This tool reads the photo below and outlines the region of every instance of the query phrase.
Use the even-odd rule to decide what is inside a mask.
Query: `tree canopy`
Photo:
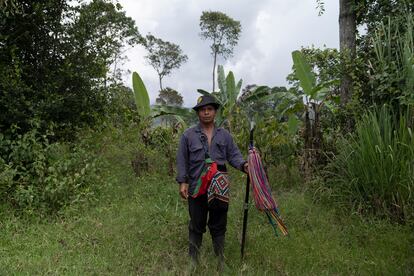
[[[157,104],[175,106],[182,106],[183,104],[183,98],[178,91],[175,90],[169,87],[166,87],[166,88],[162,90],[159,92],[159,96],[157,97],[156,102]]]
[[[241,30],[241,25],[239,21],[233,19],[227,15],[221,12],[215,11],[203,11],[203,12],[200,18],[200,28],[201,30],[200,37],[206,40],[211,40],[211,53],[214,59],[213,66],[213,88],[212,93],[215,89],[215,76],[216,60],[218,55],[226,59],[231,56],[232,56],[234,47],[237,45],[240,36]]]
[[[110,66],[122,58],[123,47],[136,45],[141,37],[132,19],[126,16],[120,5],[105,0],[94,0],[87,4],[71,5],[65,0],[54,1],[50,0],[40,1],[19,0],[12,3],[19,8],[18,12],[11,13],[6,9],[0,9],[0,89],[0,107],[2,111],[0,117],[0,131],[5,132],[13,125],[17,125],[21,132],[29,129],[33,118],[39,119],[44,127],[52,124],[65,133],[71,133],[71,129],[84,125],[93,125],[104,115],[110,99],[109,86],[117,78]]]
[[[162,79],[166,76],[170,74],[173,69],[177,69],[184,63],[188,60],[188,56],[184,54],[179,45],[166,41],[165,41],[150,34],[148,34],[143,42],[144,47],[148,51],[148,55],[145,57],[150,65],[155,69],[157,73],[159,78],[160,90],[163,91],[162,83]]]

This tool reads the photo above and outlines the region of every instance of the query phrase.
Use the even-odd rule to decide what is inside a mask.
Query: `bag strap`
[[[201,143],[202,143],[205,154],[205,159],[211,158],[210,157],[208,146],[207,136],[202,132],[201,131],[199,136]]]

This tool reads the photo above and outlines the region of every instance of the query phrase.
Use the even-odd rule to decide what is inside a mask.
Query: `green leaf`
[[[227,76],[226,79],[227,100],[227,103],[226,103],[229,109],[231,109],[233,105],[234,105],[236,100],[235,95],[236,95],[235,88],[235,80],[234,75],[232,71],[230,71]]]
[[[340,104],[340,96],[338,95],[331,97],[332,102],[333,102],[338,105]]]
[[[243,99],[243,103],[248,103],[253,101],[257,101],[266,96],[270,95],[271,93],[271,89],[267,86],[259,86],[249,95]]]
[[[153,105],[151,113],[151,117],[154,118],[164,116],[170,116],[168,115],[174,116],[176,120],[182,124],[183,128],[187,128],[187,125],[184,120],[183,117],[188,117],[191,112],[189,109],[181,107],[175,106],[157,105]]]
[[[279,112],[279,118],[281,118],[285,115],[287,114],[290,115],[304,110],[304,106],[303,102],[297,102],[293,103],[288,103],[283,106],[281,106],[278,108]]]
[[[312,91],[315,86],[316,81],[315,74],[313,73],[311,68],[309,64],[306,60],[302,53],[299,51],[294,51],[293,53],[292,51],[292,56],[294,64],[296,76],[299,80],[300,81],[300,85],[305,93],[309,96],[313,95],[312,94]]]
[[[236,87],[236,94],[235,99],[237,100],[238,97],[241,90],[242,82],[243,82],[242,79],[240,79],[237,84]]]
[[[181,123],[183,129],[186,129],[187,128],[187,124],[186,123],[181,116],[177,115],[173,115],[176,120],[180,123]]]
[[[136,105],[138,112],[139,115],[145,118],[149,116],[151,111],[149,98],[147,90],[142,80],[137,72],[133,72],[132,77],[134,96]]]
[[[151,116],[155,118],[156,117],[162,116],[165,115],[175,115],[183,117],[187,116],[192,112],[187,108],[175,106],[159,105],[155,105],[153,106],[152,107],[152,111]]]
[[[319,88],[318,91],[315,92],[313,96],[310,97],[310,98],[318,101],[322,101],[326,98],[330,91],[326,88],[322,87],[323,88]]]
[[[330,103],[328,102],[326,102],[324,103],[327,108],[333,113],[336,113],[338,110],[338,108]]]
[[[336,79],[328,81],[324,82],[323,82],[317,85],[313,88],[311,93],[310,96],[311,99],[321,100],[331,91],[327,90],[332,86],[339,86],[340,82],[340,80]]]
[[[206,91],[202,89],[197,89],[197,92],[205,96],[211,96],[211,93]]]
[[[226,80],[224,70],[222,65],[218,65],[217,71],[218,75],[217,77],[218,79],[218,84],[222,98],[223,102],[227,101],[228,95],[228,93],[226,85]]]
[[[288,123],[288,132],[291,136],[292,135],[296,134],[297,130],[298,130],[299,124],[300,121],[295,117],[297,116],[289,116]]]

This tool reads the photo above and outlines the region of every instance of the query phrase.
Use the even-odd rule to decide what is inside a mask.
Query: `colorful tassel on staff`
[[[265,171],[259,154],[255,147],[249,148],[248,161],[248,166],[250,182],[252,188],[255,204],[257,209],[266,213],[270,223],[273,227],[277,235],[276,228],[278,227],[284,236],[288,235],[288,231],[280,215],[277,202],[273,199],[271,191],[269,184],[268,178]]]

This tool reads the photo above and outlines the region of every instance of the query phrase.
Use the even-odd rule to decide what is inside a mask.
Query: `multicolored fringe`
[[[255,203],[257,209],[266,213],[270,223],[273,227],[277,236],[277,225],[284,236],[288,235],[288,231],[280,215],[277,202],[273,199],[271,191],[269,184],[268,178],[265,171],[259,154],[255,147],[249,148],[248,161],[248,165],[249,175],[251,186],[253,191],[253,195]]]

